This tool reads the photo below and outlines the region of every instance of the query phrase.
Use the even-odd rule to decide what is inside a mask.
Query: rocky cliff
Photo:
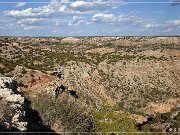
[[[10,131],[13,130],[21,131],[25,131],[26,130],[27,122],[26,123],[25,118],[24,101],[25,101],[24,97],[21,96],[21,94],[19,94],[19,90],[17,86],[17,82],[12,78],[8,77],[0,77],[0,106],[1,110],[0,124],[6,129]]]

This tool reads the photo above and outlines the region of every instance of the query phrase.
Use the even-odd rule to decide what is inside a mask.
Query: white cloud
[[[15,25],[11,27],[22,28],[25,30],[39,29],[45,25],[48,25],[48,27],[53,27],[74,26],[78,26],[82,24],[83,25],[98,23],[104,24],[114,24],[111,26],[120,28],[119,25],[125,26],[129,26],[130,25],[142,32],[155,30],[157,31],[168,32],[172,31],[176,28],[180,28],[180,20],[172,20],[168,21],[163,24],[159,24],[153,20],[152,19],[142,18],[136,15],[132,12],[124,14],[117,14],[117,12],[114,14],[110,12],[112,8],[114,8],[118,7],[123,4],[125,4],[125,0],[87,0],[89,1],[81,0],[77,0],[73,2],[71,2],[68,0],[51,0],[49,4],[42,6],[34,8],[29,8],[22,10],[9,10],[4,12],[7,18],[11,18],[14,22],[11,23]],[[19,7],[23,6],[22,1],[15,6]],[[83,15],[86,14],[90,14],[86,16]],[[52,19],[47,19],[50,18]]]
[[[167,21],[167,23],[171,26],[175,26],[179,28],[180,28],[180,20],[170,20],[172,21]]]
[[[126,26],[130,25],[138,27],[141,32],[154,29],[155,28],[159,27],[159,24],[158,24],[151,19],[144,19],[137,16],[136,16],[129,14],[125,14],[117,15],[105,13],[101,12],[103,13],[98,13],[93,15],[92,20],[93,22],[98,23],[106,23],[116,25],[126,25]]]
[[[15,6],[16,8],[21,7],[26,5],[26,2],[20,2]]]
[[[4,24],[3,26],[7,29],[7,28],[13,30],[11,29],[16,29],[17,30],[22,28],[22,29],[26,30],[30,30],[35,29],[33,30],[38,30],[44,27],[40,25],[38,27],[38,25],[27,23],[25,20],[24,22],[22,21],[14,22],[16,21],[11,21],[11,23]]]
[[[74,8],[80,8],[78,7],[88,8],[92,8],[94,5],[94,3],[90,2],[80,1],[76,1],[70,4],[70,6]]]
[[[90,2],[80,1],[71,2],[68,0],[51,0],[49,4],[35,8],[29,8],[22,10],[12,10],[4,11],[5,15],[9,16],[15,19],[15,22],[13,22],[16,26],[17,27],[22,27],[27,30],[35,28],[38,26],[45,24],[57,26],[77,26],[81,24],[83,24],[87,25],[92,24],[92,21],[86,18],[86,19],[78,15],[87,14],[91,14],[97,12],[100,8],[101,10],[105,7],[109,6],[110,3],[105,3],[108,1],[106,0],[96,0],[98,1],[93,0]],[[75,15],[71,18],[73,19],[68,19],[71,15]],[[49,17],[52,17],[52,19],[48,20]],[[63,19],[59,19],[57,18],[62,18]],[[107,8],[103,9],[106,10]],[[66,15],[66,17],[63,16]]]
[[[68,20],[64,19],[53,19],[51,20],[57,28],[57,26],[64,26],[68,24],[70,22]]]
[[[21,27],[25,30],[38,30],[43,28],[40,26],[32,26],[22,25]]]
[[[58,26],[56,27],[61,26],[79,26],[81,24],[85,24],[85,25],[89,24],[87,20],[82,16],[73,16],[71,20],[71,18],[67,19],[52,19],[51,22],[54,22],[55,26]]]
[[[25,19],[21,19],[17,21],[17,24],[31,24],[40,22],[46,20],[42,18],[23,18]]]
[[[114,8],[112,9],[119,7],[120,5],[124,5],[125,4],[125,0],[99,0],[83,1],[81,0],[79,1],[80,0],[73,2],[70,4],[71,7],[77,10],[83,10],[81,11],[86,10],[94,10],[92,9],[97,10],[104,10],[108,8]]]
[[[94,11],[83,11],[77,10],[70,8],[69,3],[67,3],[68,1],[69,0],[64,0],[56,1],[58,0],[54,0],[52,1],[47,5],[35,8],[29,8],[22,10],[9,10],[4,12],[5,14],[9,16],[18,18],[33,17],[46,17],[51,15],[70,14],[89,14],[93,12]]]
[[[54,8],[50,5],[46,5],[48,6],[44,6],[36,8],[28,8],[24,10],[15,10],[5,11],[5,12],[8,16],[19,17],[31,17],[42,16],[40,15],[46,16],[52,14],[54,12]]]
[[[63,5],[59,7],[58,11],[61,13],[65,12],[65,11],[67,8],[67,6],[65,5]]]
[[[101,13],[94,14],[92,18],[93,23],[94,22],[103,23],[118,24],[116,25],[121,24],[122,24],[127,22],[131,19],[125,16],[127,15],[121,15],[117,16],[113,14],[105,13],[101,12]]]
[[[98,22],[102,22],[111,23],[116,22],[117,18],[117,17],[112,14],[102,13],[96,13],[98,14],[94,14],[93,17],[93,21],[96,22],[97,21]]]
[[[81,23],[85,23],[86,21],[85,22],[84,17],[80,16],[73,16],[72,22],[71,20],[68,24],[69,26],[74,25],[80,25]]]
[[[23,10],[9,10],[4,12],[6,15],[18,18],[33,17],[46,17],[51,15],[55,15],[66,14],[64,15],[71,14],[90,14],[95,12],[108,10],[119,6],[123,4],[125,0],[110,0],[112,1],[106,0],[93,0],[87,1],[79,0],[72,2],[71,2],[68,0],[51,0],[49,4],[35,8],[27,8]],[[23,6],[24,3],[22,2],[17,5],[18,6]]]
[[[5,14],[9,16],[18,17],[31,17],[44,16],[44,17],[52,14],[56,12],[64,12],[66,8],[66,6],[59,3],[58,4],[50,3],[50,4],[36,8],[29,8],[22,10],[15,10],[5,11]]]
[[[147,20],[134,16],[126,14],[117,15],[105,13],[96,13],[98,14],[94,14],[92,18],[93,18],[92,21],[94,22],[109,23],[118,24],[116,25],[121,24],[128,23],[134,25],[140,24],[147,25]]]
[[[89,19],[82,16],[73,16],[72,19],[62,19],[56,20],[56,25],[59,26],[68,26],[66,25],[73,26],[78,26],[81,24],[85,24],[85,25],[94,23],[107,24],[113,24],[111,25],[117,27],[122,28],[118,26],[120,26],[124,27],[125,26],[130,26],[133,28],[137,28],[138,32],[156,32],[154,31],[162,33],[163,32],[169,32],[173,31],[176,27],[179,27],[180,23],[180,21],[178,20],[174,20],[168,21],[164,23],[158,23],[154,20],[152,19],[142,18],[138,16],[130,14],[124,14],[116,15],[111,13],[99,12],[101,13],[97,13],[92,16],[91,20],[87,20]],[[119,29],[116,30],[119,31]]]

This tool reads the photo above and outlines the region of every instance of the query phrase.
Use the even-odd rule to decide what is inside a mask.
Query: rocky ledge
[[[21,131],[26,131],[27,129],[27,123],[25,120],[25,113],[24,104],[25,100],[24,97],[22,97],[19,91],[18,85],[16,81],[13,78],[9,77],[0,77],[0,111],[1,114],[0,119],[0,125],[5,128],[5,129],[10,131],[14,130]]]

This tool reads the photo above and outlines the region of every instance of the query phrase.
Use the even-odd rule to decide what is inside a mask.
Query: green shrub
[[[92,132],[93,126],[92,121],[88,115],[84,114],[82,110],[77,108],[73,103],[68,103],[64,101],[62,101],[56,100],[44,94],[42,94],[35,97],[29,96],[29,100],[31,100],[31,104],[32,108],[38,111],[40,116],[41,116],[43,123],[44,124],[51,127],[55,124],[59,124],[57,125],[60,126],[64,127],[64,132]],[[60,123],[57,122],[59,121]]]
[[[97,132],[128,132],[136,132],[137,130],[135,124],[133,122],[126,113],[120,112],[115,112],[111,110],[104,109],[100,109],[102,110],[95,111],[92,113],[92,117],[94,122],[94,131]]]

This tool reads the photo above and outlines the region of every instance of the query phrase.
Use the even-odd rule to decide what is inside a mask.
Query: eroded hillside
[[[42,108],[44,103],[42,104],[37,104],[40,98],[43,101],[41,97],[44,94],[51,99],[43,102],[52,102],[50,100],[56,100],[55,105],[61,102],[76,106],[78,110],[83,111],[86,115],[93,114],[99,116],[99,114],[93,113],[91,111],[107,108],[111,108],[112,112],[123,112],[128,113],[129,117],[134,120],[134,123],[141,123],[147,121],[147,118],[153,115],[155,116],[159,113],[171,113],[173,108],[178,108],[180,104],[180,37],[90,37],[46,38],[16,37],[0,37],[0,71],[2,76],[11,76],[21,83],[21,89],[25,96],[34,103],[34,107],[40,114],[46,125],[50,125],[55,131],[79,131],[86,130],[91,127],[91,122],[88,122],[82,130],[74,130],[76,129],[75,125],[70,125],[71,129],[60,128],[63,120],[48,122],[47,115],[52,115],[52,113],[46,114]],[[155,126],[151,127],[165,131],[172,125],[164,127],[155,124]],[[135,131],[134,126],[128,131]],[[99,125],[95,119],[97,125]],[[99,131],[97,128],[95,131]],[[103,111],[101,112],[103,116]]]

